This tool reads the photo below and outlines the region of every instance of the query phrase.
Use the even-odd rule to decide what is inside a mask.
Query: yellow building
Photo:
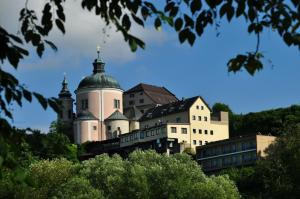
[[[254,164],[259,157],[265,157],[265,150],[269,145],[275,141],[276,137],[272,136],[258,135],[252,135],[250,136],[232,138],[225,140],[210,143],[204,146],[198,146],[196,150],[197,161],[201,164],[203,171],[208,172],[214,172],[223,169],[231,167],[237,167],[250,165]]]
[[[186,148],[190,148],[195,150],[196,146],[204,145],[210,142],[221,140],[229,138],[228,116],[228,112],[221,112],[216,115],[212,116],[212,111],[205,101],[199,96],[194,97],[155,107],[147,111],[140,119],[140,129],[130,133],[121,135],[120,147],[124,147],[144,142],[155,141],[158,145],[166,145],[167,148],[176,144],[180,144],[180,152]],[[166,143],[164,143],[159,139],[162,139],[166,137]]]

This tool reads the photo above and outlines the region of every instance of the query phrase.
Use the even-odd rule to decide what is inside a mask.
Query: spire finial
[[[68,83],[66,77],[66,72],[63,73],[64,77],[62,83],[62,88],[59,94],[60,99],[62,97],[71,97],[71,94],[68,89]]]
[[[66,74],[66,72],[63,73],[64,77],[62,84],[65,85],[67,85]]]
[[[98,58],[97,58],[99,61],[100,57],[100,48],[101,50],[100,45],[97,45],[97,50]]]

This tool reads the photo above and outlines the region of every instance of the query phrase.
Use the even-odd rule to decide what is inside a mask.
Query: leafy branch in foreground
[[[248,33],[256,35],[257,40],[256,45],[256,49],[245,54],[239,54],[227,62],[228,72],[237,72],[245,69],[250,75],[254,75],[256,71],[263,69],[262,59],[264,58],[263,54],[259,51],[260,43],[260,34],[265,30],[271,30],[277,33],[288,46],[297,46],[300,50],[300,35],[299,31],[300,23],[300,0],[294,0],[290,2],[280,0],[185,0],[181,1],[175,0],[167,0],[162,3],[158,3],[154,1],[136,0],[81,0],[81,4],[82,8],[92,12],[109,27],[113,26],[122,33],[125,42],[127,42],[133,52],[140,48],[145,48],[145,42],[131,33],[133,24],[142,27],[147,23],[153,23],[156,30],[160,31],[163,25],[171,27],[178,35],[179,43],[187,43],[192,46],[195,42],[197,38],[202,36],[209,26],[213,26],[220,27],[220,20],[226,20],[231,23],[234,19],[244,18],[248,27],[247,29]],[[46,0],[42,12],[40,20],[35,11],[28,8],[28,0],[26,0],[24,8],[20,12],[20,36],[9,33],[0,25],[0,59],[3,64],[6,59],[15,68],[17,68],[20,60],[29,55],[29,53],[24,47],[23,40],[34,47],[38,55],[42,58],[45,48],[45,43],[56,52],[57,48],[51,41],[47,40],[47,37],[55,25],[63,34],[66,32],[65,25],[66,17],[64,11],[64,6],[65,0]],[[41,104],[46,109],[48,105],[57,111],[54,98],[46,99],[41,95],[34,93],[28,91],[22,87],[14,76],[1,70],[0,102],[1,108],[7,117],[13,117],[6,106],[12,101],[16,101],[20,106],[23,96],[26,100],[31,101],[29,96],[33,95]],[[4,83],[8,77],[10,83]],[[6,103],[4,100],[5,95]]]

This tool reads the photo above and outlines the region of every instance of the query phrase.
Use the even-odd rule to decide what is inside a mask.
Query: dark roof
[[[137,108],[135,107],[137,106],[134,106],[129,108],[125,110],[124,109],[124,114],[128,119],[133,120],[139,120],[142,116],[143,115],[139,109]]]
[[[77,118],[75,119],[80,120],[94,120],[98,119],[94,116],[93,115],[93,114],[88,111],[85,110],[83,111],[78,114],[77,113]]]
[[[140,121],[144,121],[147,120],[164,116],[176,113],[183,112],[189,110],[189,109],[199,97],[200,96],[197,96],[183,100],[167,104],[150,109],[140,118]],[[200,98],[202,99],[201,96]]]
[[[65,76],[62,83],[62,88],[59,94],[59,98],[71,98],[71,94],[68,88],[68,84]]]
[[[121,89],[121,87],[116,79],[106,74],[104,69],[105,63],[100,60],[98,60],[96,59],[93,64],[94,66],[93,74],[84,78],[79,84],[77,90],[85,88],[112,88]]]
[[[119,110],[117,110],[113,113],[107,118],[104,120],[128,120],[128,118],[122,114]]]
[[[76,89],[91,88],[114,88],[121,89],[121,88],[117,80],[116,80],[112,77],[103,73],[97,73],[93,74],[84,78],[79,84],[78,88]]]
[[[143,91],[147,95],[157,104],[165,104],[173,102],[178,101],[177,97],[167,89],[164,87],[160,87],[152,85],[141,83],[124,92],[124,94],[126,94],[138,92]]]

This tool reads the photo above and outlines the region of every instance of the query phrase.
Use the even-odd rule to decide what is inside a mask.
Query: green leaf
[[[47,109],[47,105],[48,105],[47,101],[41,94],[34,92],[33,93],[33,94],[38,101],[45,110]]]
[[[284,42],[289,46],[291,46],[293,42],[293,39],[291,34],[287,32],[283,35]]]
[[[171,10],[169,14],[170,17],[175,17],[177,14],[179,10],[180,9],[176,6],[174,6]]]
[[[51,108],[57,113],[59,113],[61,111],[59,107],[59,105],[57,99],[53,98],[49,98],[51,99],[48,99],[48,103]]]
[[[193,14],[198,11],[201,10],[202,4],[201,0],[193,0],[190,6],[190,7],[192,14]]]
[[[193,32],[189,31],[189,33],[188,38],[187,38],[190,45],[193,46],[194,43],[196,38],[195,34]]]
[[[8,34],[9,37],[15,41],[21,44],[23,43],[21,39],[18,37],[12,34]]]
[[[122,19],[122,25],[125,30],[129,30],[131,26],[131,23],[128,15],[126,14],[125,14]]]
[[[47,40],[43,40],[55,51],[57,51],[58,50],[56,46],[53,42]]]
[[[22,92],[23,90],[23,95],[26,100],[30,102],[32,101],[32,96],[31,92],[27,91],[29,90],[23,89]]]
[[[41,58],[43,54],[44,50],[44,45],[45,44],[41,43],[37,46],[36,52],[37,51],[38,56]]]
[[[194,22],[192,18],[185,14],[184,13],[185,27],[189,27],[188,26],[192,28],[194,27]]]
[[[155,20],[154,24],[155,28],[159,31],[161,30],[161,24],[162,26],[161,20],[157,17]]]
[[[132,17],[136,23],[144,27],[144,22],[139,18],[135,15],[133,14],[131,14]]]
[[[188,37],[189,33],[189,29],[186,28],[184,29],[183,30],[179,32],[179,39],[180,43],[186,42],[185,41]]]
[[[131,36],[129,39],[129,44],[132,51],[135,52],[137,49],[137,44],[135,40],[134,39],[133,40]]]
[[[17,51],[13,48],[9,48],[7,51],[7,57],[11,65],[15,67],[13,68],[17,68],[19,62],[19,58],[20,58],[16,52]]]
[[[60,19],[56,19],[55,22],[57,26],[61,31],[64,35],[65,34],[65,30],[64,25]]]
[[[236,17],[238,17],[242,15],[244,13],[245,9],[245,1],[241,0],[243,1],[238,1],[238,5],[236,13]]]
[[[177,18],[175,21],[175,30],[178,31],[182,28],[183,24],[183,20],[181,18]]]
[[[58,9],[57,11],[57,15],[61,20],[65,22],[65,15],[62,9]]]

